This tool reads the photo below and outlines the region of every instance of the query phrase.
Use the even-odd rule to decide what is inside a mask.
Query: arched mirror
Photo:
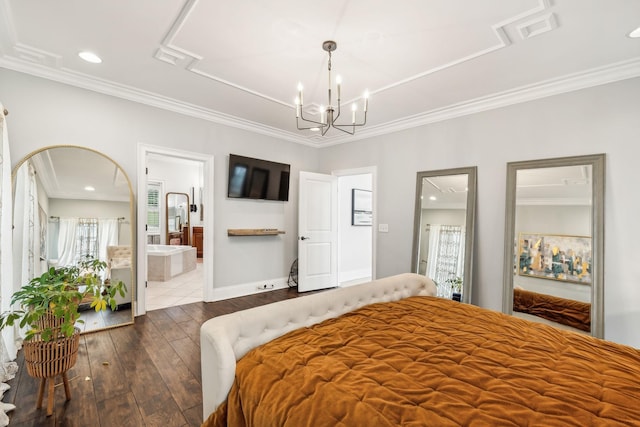
[[[188,194],[182,193],[168,192],[166,195],[166,242],[170,245],[190,245],[190,207]]]
[[[471,301],[472,279],[472,261],[475,213],[477,167],[466,167],[453,169],[417,172],[412,267],[413,272],[430,277],[437,284],[438,296],[468,303]]]
[[[605,154],[507,163],[507,178],[504,284],[503,311],[516,316],[603,338],[603,277],[604,250],[603,231]]]
[[[103,280],[120,280],[125,283],[127,291],[124,297],[116,296],[117,310],[97,312],[89,307],[91,301],[81,303],[80,308],[82,323],[76,324],[84,333],[133,323],[134,317],[133,304],[135,291],[134,238],[133,226],[134,198],[131,184],[128,177],[121,167],[108,157],[94,150],[75,146],[51,146],[33,152],[20,161],[13,170],[12,176],[14,191],[13,239],[14,261],[13,272],[16,283],[27,284],[31,278],[39,276],[50,267],[77,265],[79,260],[87,256],[107,262],[107,269],[101,273]]]

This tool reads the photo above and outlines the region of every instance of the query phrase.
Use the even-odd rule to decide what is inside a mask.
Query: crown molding
[[[285,131],[258,123],[167,97],[148,91],[98,78],[63,68],[58,69],[6,56],[0,57],[0,67],[69,85],[154,107],[244,130],[305,145],[314,146],[316,145],[294,133]]]
[[[65,69],[55,69],[4,55],[0,60],[1,67],[101,93],[224,125],[312,147],[321,148],[383,135],[499,108],[627,79],[640,77],[640,57],[552,79],[452,105],[377,125],[368,126],[354,135],[320,138],[316,136],[307,137],[254,122],[139,89]]]
[[[640,56],[632,59],[548,80],[483,97],[477,98],[382,124],[375,126],[370,126],[349,137],[344,136],[326,139],[324,143],[318,146],[325,147],[383,135],[460,117],[561,94],[606,84],[627,79],[640,77]]]

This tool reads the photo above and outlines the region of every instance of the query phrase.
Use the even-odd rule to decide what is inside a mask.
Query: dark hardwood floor
[[[213,317],[273,302],[301,296],[296,289],[284,289],[212,303],[196,303],[148,312],[146,316],[137,317],[133,325],[82,335],[77,363],[68,373],[72,399],[65,402],[63,385],[56,385],[54,415],[46,417],[46,392],[42,409],[36,409],[36,403],[39,381],[28,376],[21,351],[17,359],[20,369],[16,377],[9,382],[11,388],[5,395],[3,402],[14,403],[17,407],[10,415],[12,427],[34,426],[199,426],[202,422],[202,403],[199,328],[203,322]]]

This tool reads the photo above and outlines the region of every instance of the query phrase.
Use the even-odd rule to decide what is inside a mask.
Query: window
[[[162,184],[159,182],[149,182],[147,186],[147,230],[148,234],[160,234],[160,203],[162,188]]]
[[[74,256],[74,264],[78,265],[79,261],[88,256],[94,259],[99,259],[98,244],[98,220],[95,218],[80,218],[78,221],[78,225],[76,231],[76,248]]]

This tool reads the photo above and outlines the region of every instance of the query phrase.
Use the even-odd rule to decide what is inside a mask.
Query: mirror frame
[[[473,273],[472,269],[474,238],[475,232],[474,228],[475,224],[475,219],[477,184],[477,167],[473,166],[430,171],[417,172],[416,183],[416,189],[413,236],[412,265],[412,272],[418,272],[418,253],[420,241],[421,206],[422,184],[424,178],[452,175],[456,175],[467,174],[468,177],[465,228],[466,226],[465,239],[465,253],[462,297],[461,302],[466,303],[470,303],[472,294],[472,283]]]
[[[518,170],[588,165],[592,167],[592,196],[591,213],[592,219],[591,228],[593,261],[592,266],[591,305],[591,335],[598,338],[604,338],[604,203],[605,181],[605,154],[588,155],[515,162],[507,163],[505,227],[504,262],[503,277],[503,312],[507,314],[513,314],[513,265],[515,233],[516,205],[516,187]]]
[[[167,192],[165,195],[165,235],[166,245],[170,245],[170,235],[179,233],[181,237],[181,242],[184,235],[184,230],[176,231],[169,231],[169,199],[170,195],[185,196],[187,204],[186,210],[187,218],[186,226],[187,230],[187,241],[180,244],[185,245],[191,245],[191,234],[190,207],[190,198],[187,193],[175,192]]]
[[[82,334],[87,334],[133,324],[135,323],[135,318],[137,299],[137,240],[136,223],[135,208],[136,210],[135,197],[131,181],[128,175],[119,163],[103,153],[92,148],[74,145],[62,145],[56,145],[46,146],[31,152],[26,155],[18,161],[12,169],[11,177],[12,183],[12,188],[15,188],[15,181],[18,170],[23,164],[34,156],[49,149],[66,148],[75,148],[92,152],[112,162],[115,166],[119,168],[123,175],[127,180],[129,192],[129,209],[132,257],[131,262],[131,282],[128,290],[131,294],[131,321],[80,332]]]

